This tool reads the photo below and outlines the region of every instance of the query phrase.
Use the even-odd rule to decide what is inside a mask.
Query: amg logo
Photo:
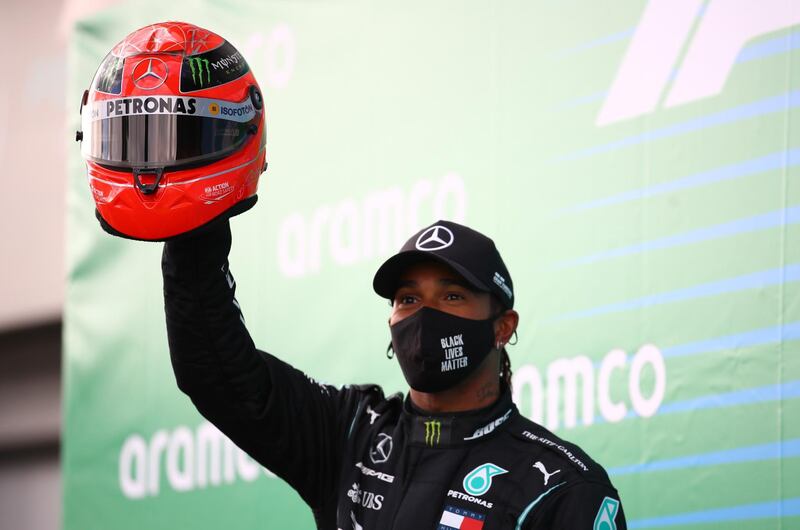
[[[360,469],[362,474],[366,476],[371,476],[388,483],[393,483],[394,476],[374,470],[364,465],[360,461],[354,465]]]

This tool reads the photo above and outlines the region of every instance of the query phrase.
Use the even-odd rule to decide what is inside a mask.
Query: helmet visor
[[[257,128],[262,115],[247,97],[241,104],[209,99],[171,96],[149,96],[110,99],[95,101],[91,107],[83,110],[83,132],[82,153],[84,157],[104,165],[127,168],[180,166],[223,157],[237,150]]]

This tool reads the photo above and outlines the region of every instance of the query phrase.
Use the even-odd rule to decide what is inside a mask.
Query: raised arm
[[[166,242],[162,262],[167,329],[172,363],[179,388],[190,397],[200,413],[255,459],[291,484],[312,508],[320,509],[331,503],[346,435],[345,425],[353,416],[364,393],[355,389],[341,390],[317,383],[282,361],[256,348],[246,328],[235,294],[236,285],[228,268],[228,255],[231,245],[230,225],[225,221],[199,235]]]
[[[179,388],[193,399],[202,413],[214,422],[219,415],[234,412],[243,419],[258,416],[265,406],[271,389],[266,365],[258,354],[244,323],[235,295],[235,284],[228,268],[228,256],[231,246],[230,225],[225,221],[200,234],[165,243],[162,258],[166,320],[171,359]]]

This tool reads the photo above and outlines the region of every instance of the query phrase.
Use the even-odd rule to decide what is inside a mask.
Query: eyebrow
[[[454,285],[462,287],[470,291],[474,292],[478,291],[476,288],[465,281],[453,278],[440,278],[438,281],[439,284],[443,286],[450,286]],[[399,280],[397,286],[398,289],[404,287],[418,287],[418,282],[411,280]]]

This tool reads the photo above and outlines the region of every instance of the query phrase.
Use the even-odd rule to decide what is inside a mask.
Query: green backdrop
[[[800,212],[798,112],[800,105],[800,7],[788,0],[484,1],[176,1],[169,4],[124,1],[77,24],[71,41],[68,109],[74,109],[106,51],[133,29],[159,20],[186,20],[224,35],[245,55],[265,91],[268,108],[268,172],[262,177],[257,208],[234,220],[232,263],[245,316],[257,345],[330,383],[377,382],[389,392],[406,389],[395,360],[386,360],[388,306],[370,290],[375,267],[418,228],[442,217],[464,222],[494,237],[514,278],[520,316],[519,343],[511,349],[516,400],[522,412],[583,447],[607,468],[620,492],[631,528],[711,528],[764,529],[800,527],[800,291]],[[109,529],[313,528],[311,514],[292,490],[261,469],[201,419],[174,384],[168,357],[159,266],[161,246],[108,237],[98,226],[77,145],[71,143],[69,167],[68,250],[69,280],[65,321],[64,526],[67,530]]]

